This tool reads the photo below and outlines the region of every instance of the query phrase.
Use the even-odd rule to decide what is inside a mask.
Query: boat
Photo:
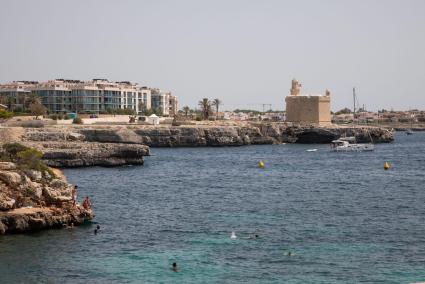
[[[374,149],[373,139],[372,138],[369,131],[367,131],[368,134],[370,139],[370,143],[360,143],[362,144],[357,143],[356,139],[354,136],[346,137],[340,137],[339,139],[331,141],[331,150],[334,151],[373,151]]]
[[[319,149],[314,149],[316,148],[312,149],[308,149],[305,151],[310,152],[315,152]]]
[[[413,133],[414,132],[410,129],[409,129],[407,130],[406,131],[406,135],[412,135]]]
[[[354,143],[349,143],[348,141],[340,139],[336,139],[338,140],[333,140],[331,143],[331,150],[339,152],[340,151],[373,151],[375,146],[371,143],[360,144]]]
[[[343,151],[358,151],[356,152],[363,151],[373,151],[374,149],[373,140],[371,136],[369,131],[367,131],[368,134],[370,139],[370,143],[358,144],[355,136],[344,137],[340,137],[340,138],[331,142],[331,151],[338,151],[336,152]],[[357,120],[356,119],[356,101],[358,105],[358,103],[355,88],[353,88],[353,121]],[[364,105],[363,107],[363,111],[365,109]]]
[[[347,137],[340,137],[339,140],[346,141],[350,143],[356,143],[356,138],[354,136],[351,136]]]

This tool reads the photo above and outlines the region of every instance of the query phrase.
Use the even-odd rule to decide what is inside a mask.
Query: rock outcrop
[[[85,140],[90,142],[143,144],[152,147],[182,147],[213,146],[234,146],[264,144],[289,143],[329,143],[333,140],[343,136],[355,136],[359,143],[371,142],[371,138],[374,143],[388,143],[394,140],[393,133],[387,129],[369,127],[365,128],[321,127],[289,127],[283,124],[253,124],[249,126],[216,126],[212,127],[194,126],[166,127],[152,127],[112,128],[87,128],[79,132],[85,136]]]
[[[117,166],[130,164],[135,165],[142,165],[144,162],[144,156],[149,156],[149,147],[141,144],[141,138],[132,131],[118,130],[109,134],[116,139],[108,139],[114,143],[103,143],[109,140],[101,137],[98,139],[87,139],[84,134],[84,130],[79,131],[75,131],[72,126],[62,128],[57,127],[47,128],[30,128],[8,127],[0,127],[0,134],[0,143],[18,142],[27,146],[36,148],[43,153],[43,161],[48,165],[54,167],[72,167],[95,166]],[[138,136],[140,140],[133,140]],[[123,144],[118,142],[123,140]]]
[[[54,227],[59,228],[69,225],[78,225],[93,218],[93,211],[89,208],[85,208],[76,203],[75,205],[72,198],[72,185],[68,184],[65,178],[58,170],[52,169],[50,171],[40,172],[18,167],[16,164],[8,162],[0,162],[0,234],[11,233],[20,233]]]
[[[112,143],[101,143],[79,142],[66,143],[54,141],[56,142],[29,142],[23,143],[27,146],[34,147],[43,153],[43,161],[48,165],[54,167],[73,167],[96,166],[103,166],[107,167],[112,166],[117,166],[130,164],[135,165],[143,165],[144,161],[143,157],[149,155],[149,147],[142,145],[134,144]]]
[[[372,139],[374,143],[385,143],[394,141],[393,133],[389,130],[375,127],[347,127],[333,126],[329,127],[295,126],[288,126],[282,123],[253,123],[248,125],[234,126],[163,126],[159,127],[134,125],[130,126],[98,126],[70,127],[62,128],[56,127],[32,129],[27,129],[23,137],[24,141],[37,143],[44,142],[58,142],[71,141],[74,146],[84,142],[97,143],[110,143],[116,145],[130,144],[145,145],[152,147],[186,147],[209,146],[232,146],[285,143],[328,143],[342,136],[355,136],[359,143],[368,142]],[[143,152],[148,156],[148,148]],[[118,153],[123,146],[119,146]]]

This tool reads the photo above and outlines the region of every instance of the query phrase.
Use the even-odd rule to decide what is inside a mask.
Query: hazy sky
[[[246,108],[262,109],[262,104],[272,104],[272,109],[285,109],[284,97],[289,93],[291,78],[297,78],[303,85],[302,93],[323,93],[327,87],[332,93],[332,109],[336,110],[346,106],[352,107],[352,86],[356,87],[360,103],[373,110],[384,108],[391,109],[425,108],[425,0],[370,0],[250,1],[246,0],[140,1],[94,1],[90,0],[72,1],[38,1],[0,0],[0,83],[16,80],[44,80],[60,78],[89,80],[93,78],[107,78],[111,80],[126,80],[171,91],[179,97],[179,107],[186,105],[195,106],[202,97],[217,98],[223,100],[225,109]]]

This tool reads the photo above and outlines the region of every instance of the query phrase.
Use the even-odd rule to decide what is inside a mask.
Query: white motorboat
[[[370,143],[361,144],[353,143],[350,144],[349,142],[344,140],[339,139],[337,140],[333,140],[331,143],[331,150],[334,151],[373,151],[374,149],[374,145]]]

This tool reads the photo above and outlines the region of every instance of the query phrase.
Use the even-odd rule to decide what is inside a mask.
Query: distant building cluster
[[[137,114],[141,114],[146,110],[153,109],[162,115],[174,116],[178,110],[178,106],[177,97],[168,92],[164,92],[158,89],[139,86],[126,81],[118,82],[111,82],[106,79],[95,79],[88,81],[58,79],[45,82],[25,81],[16,81],[5,84],[0,84],[0,104],[6,105],[10,109],[27,109],[30,96],[37,96],[50,113],[66,113],[70,112],[83,113],[105,113],[120,109],[128,109],[132,110]]]
[[[406,111],[392,111],[382,110],[377,112],[373,112],[362,110],[355,113],[350,112],[346,113],[335,113],[332,117],[332,122],[345,124],[352,123],[410,123],[421,123],[425,122],[425,111],[414,110]]]

